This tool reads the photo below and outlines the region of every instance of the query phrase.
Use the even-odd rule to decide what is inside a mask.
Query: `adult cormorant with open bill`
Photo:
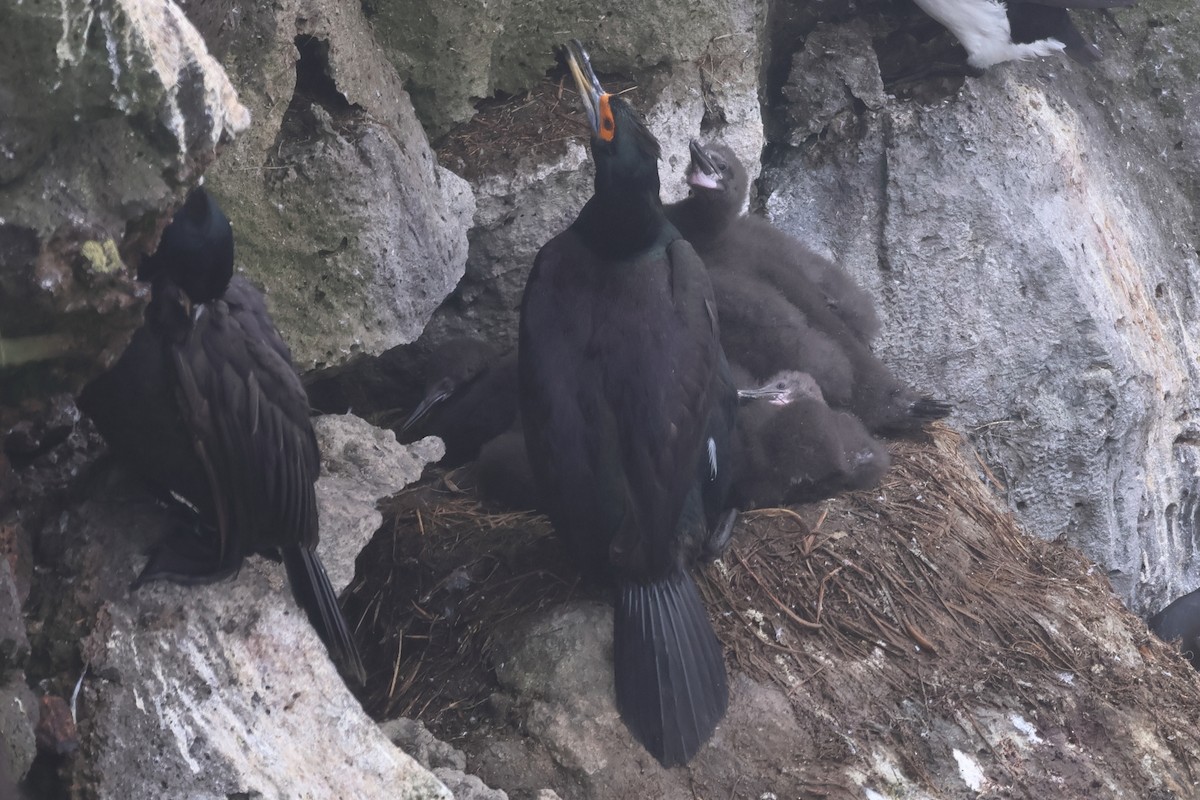
[[[558,534],[585,572],[615,581],[614,670],[617,707],[630,732],[665,766],[685,764],[709,737],[726,710],[728,692],[722,651],[688,568],[709,543],[704,502],[709,466],[725,470],[727,457],[714,435],[736,392],[722,358],[710,282],[701,260],[665,217],[659,200],[658,143],[630,105],[603,90],[581,45],[572,39],[566,55],[591,125],[596,190],[571,226],[539,251],[522,300],[518,364],[521,413],[528,450],[542,501]]]
[[[197,523],[162,539],[133,586],[161,578],[182,583],[212,583],[236,573],[245,556],[256,553],[282,557],[293,593],[341,668],[361,683],[366,680],[364,667],[317,552],[318,520],[314,486],[321,465],[306,396],[287,347],[270,318],[261,293],[233,272],[233,235],[228,220],[205,190],[196,188],[167,227],[155,254],[142,260],[138,277],[153,284],[145,322],[113,368],[84,388],[78,406],[93,419],[110,447],[165,499],[172,499],[189,511]]]

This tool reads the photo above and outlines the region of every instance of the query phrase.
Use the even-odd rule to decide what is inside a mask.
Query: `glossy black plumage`
[[[715,188],[693,182],[692,196],[668,209],[682,231],[691,231],[698,237],[693,244],[710,272],[722,323],[722,341],[731,360],[750,371],[755,381],[763,381],[783,369],[812,374],[830,407],[854,413],[871,433],[902,434],[918,431],[926,422],[948,415],[951,407],[906,387],[871,351],[867,342],[878,323],[868,296],[861,289],[845,290],[850,281],[839,269],[821,267],[803,245],[756,215],[738,215],[740,206],[723,199],[724,185],[745,171],[726,147],[716,157],[729,168],[714,180]],[[696,146],[689,172],[704,169],[704,158],[713,148]]]
[[[151,263],[138,273],[152,281],[153,293],[144,324],[113,368],[83,389],[78,406],[92,418],[114,452],[128,462],[160,495],[178,500],[196,513],[201,531],[164,538],[134,585],[161,578],[185,583],[210,582],[234,574],[247,554],[281,555],[294,595],[341,666],[362,683],[366,673],[317,553],[318,523],[314,486],[321,463],[304,390],[291,362],[290,353],[271,320],[260,292],[238,276],[222,283],[212,276],[232,275],[232,231],[210,198],[198,188],[169,226]]]
[[[1200,669],[1200,588],[1178,598],[1156,614],[1150,617],[1147,623],[1150,629],[1162,640],[1168,642],[1177,642],[1181,651],[1195,669]]]
[[[738,424],[734,447],[734,499],[740,508],[772,507],[797,502],[810,502],[829,497],[841,491],[868,488],[877,484],[890,466],[890,459],[885,446],[870,435],[859,420],[851,414],[830,409],[826,404],[814,379],[805,373],[782,372],[757,389],[748,392],[738,411]]]
[[[398,431],[398,440],[406,444],[431,434],[444,440],[446,451],[441,464],[453,467],[477,457],[484,444],[513,427],[517,417],[517,355],[515,351],[500,356],[494,347],[483,341],[467,338],[454,338],[446,341],[434,349],[430,356],[425,397]]]
[[[567,57],[593,126],[592,151],[596,169],[595,192],[571,226],[540,249],[525,289],[521,311],[519,357],[520,407],[529,454],[544,505],[560,537],[585,571],[614,577],[617,595],[614,613],[614,673],[618,711],[635,737],[665,766],[686,763],[710,735],[726,709],[728,694],[722,653],[688,570],[706,539],[702,458],[724,411],[726,384],[720,373],[720,345],[711,288],[701,260],[664,217],[658,197],[658,144],[626,102],[603,92],[577,42],[571,42]]]

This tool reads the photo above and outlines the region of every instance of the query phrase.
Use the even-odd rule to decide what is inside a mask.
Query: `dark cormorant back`
[[[603,91],[579,42],[572,41],[566,54],[594,131],[591,146],[596,169],[595,191],[572,225],[540,249],[524,292],[521,311],[519,358],[520,409],[531,463],[554,528],[585,571],[606,573],[616,580],[617,599],[614,614],[614,674],[618,712],[636,738],[664,765],[685,764],[709,737],[726,710],[728,696],[723,655],[688,569],[706,540],[702,477],[709,447],[733,385],[722,378],[716,312],[706,271],[692,248],[665,219],[658,197],[658,143],[625,101]]]
[[[246,554],[278,552],[286,567],[293,594],[342,668],[362,683],[366,673],[318,554],[318,521],[314,486],[321,465],[305,394],[288,349],[271,320],[260,292],[240,277],[232,277],[233,247],[231,226],[206,191],[197,188],[164,232],[158,251],[144,262],[138,276],[152,281],[153,291],[144,324],[113,368],[86,386],[78,404],[94,421],[111,448],[164,497],[172,497],[196,513],[207,535],[164,538],[134,585],[162,578],[185,583],[211,582],[235,574]]]

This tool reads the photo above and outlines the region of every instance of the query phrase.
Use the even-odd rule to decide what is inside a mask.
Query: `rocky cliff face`
[[[1195,551],[1196,437],[1195,347],[1188,332],[1196,327],[1197,189],[1195,12],[1181,4],[1148,2],[1113,21],[1081,13],[1076,18],[1107,58],[1088,68],[1064,58],[1002,65],[982,77],[926,79],[904,77],[953,53],[953,41],[925,18],[874,5],[852,13],[837,4],[772,7],[771,35],[748,40],[743,56],[763,68],[701,83],[722,86],[730,108],[764,98],[762,173],[752,205],[777,225],[846,266],[878,299],[885,325],[876,346],[885,360],[914,383],[956,404],[955,419],[986,455],[997,487],[1033,532],[1074,543],[1108,570],[1121,597],[1146,612],[1200,583]],[[582,149],[556,159],[492,165],[473,181],[479,202],[465,279],[432,321],[432,336],[471,333],[513,342],[517,303],[531,259],[542,242],[566,225],[591,188]],[[743,158],[756,149],[759,118],[679,114],[678,91],[655,93],[658,86],[688,86],[688,62],[629,65],[607,40],[595,59],[602,69],[628,70],[640,87],[635,95],[661,138],[675,144],[695,135],[732,140]],[[683,160],[668,154],[661,165],[665,199],[678,197]]]
[[[81,379],[118,355],[140,315],[141,299],[121,260],[156,241],[160,214],[205,170],[222,141],[248,127],[251,118],[225,73],[177,6],[133,1],[97,5],[86,2],[7,4],[0,14],[4,51],[0,62],[0,300],[0,403],[11,406],[28,396],[44,397],[57,388],[78,389]]]
[[[823,26],[813,31],[793,63],[784,92],[792,140],[774,152],[763,178],[761,200],[771,220],[847,265],[879,298],[885,322],[878,346],[883,357],[917,382],[956,403],[955,420],[979,446],[1012,507],[1036,535],[1071,541],[1107,569],[1120,596],[1147,612],[1200,583],[1195,547],[1197,352],[1190,331],[1195,330],[1198,257],[1196,98],[1196,14],[1180,4],[1148,2],[1120,16],[1120,29],[1097,18],[1088,28],[1108,57],[1090,70],[1064,60],[1007,65],[966,83],[937,103],[904,102],[847,84],[850,97],[840,111],[826,113],[809,99],[844,75],[860,74],[866,38],[856,24]]]
[[[512,343],[519,295],[536,249],[568,223],[591,190],[585,140],[560,125],[571,97],[557,98],[552,46],[569,34],[585,39],[604,78],[626,84],[664,144],[664,198],[679,198],[688,137],[722,138],[761,176],[751,203],[756,211],[847,266],[879,299],[884,327],[875,347],[902,375],[957,406],[953,421],[982,453],[990,480],[1033,534],[1075,543],[1109,573],[1118,595],[1142,612],[1200,584],[1196,547],[1197,441],[1196,345],[1200,175],[1200,13],[1184,0],[1148,0],[1111,18],[1077,15],[1108,58],[1090,69],[1063,59],[1000,66],[981,77],[924,77],[913,70],[954,54],[953,40],[922,17],[885,2],[719,0],[608,6],[490,3],[487,8],[396,0],[347,5],[333,0],[27,3],[0,8],[0,554],[0,736],[0,763],[24,774],[33,756],[32,708],[53,722],[73,687],[48,678],[33,698],[24,675],[99,664],[80,692],[86,707],[114,710],[105,727],[83,738],[90,764],[107,764],[103,796],[127,794],[121,747],[137,748],[159,664],[187,708],[156,709],[174,786],[185,786],[198,755],[215,762],[211,792],[286,786],[244,778],[254,771],[205,726],[219,719],[245,725],[239,700],[206,697],[199,671],[251,688],[263,676],[242,674],[260,654],[211,663],[212,649],[269,647],[287,656],[309,632],[279,606],[264,605],[267,631],[250,619],[231,628],[209,609],[259,604],[271,575],[255,575],[236,591],[156,591],[146,600],[121,594],[121,563],[73,560],[105,540],[121,514],[90,495],[125,491],[94,466],[96,447],[66,396],[121,349],[145,301],[128,268],[155,239],[171,207],[202,172],[234,223],[241,270],[261,286],[302,368],[341,367],[347,376],[403,343],[466,333]],[[331,675],[303,673],[329,722],[359,731],[348,747],[377,766],[372,781],[408,773]],[[86,607],[86,625],[24,620],[56,586],[45,573],[64,564],[86,577],[85,599],[55,607],[63,619]],[[548,97],[546,123],[521,134],[566,140],[544,150],[503,148],[527,89]],[[141,638],[151,628],[201,648],[176,662]],[[342,514],[350,528],[369,518],[374,496]],[[44,733],[43,754],[78,741]],[[414,792],[443,790],[416,771]],[[518,750],[495,751],[494,773]],[[60,627],[80,641],[47,637]]]

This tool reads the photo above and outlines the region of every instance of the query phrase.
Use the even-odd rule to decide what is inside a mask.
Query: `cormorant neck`
[[[730,199],[730,192],[695,192],[672,206],[670,217],[684,238],[696,246],[710,243],[716,240],[739,214],[739,208],[734,207]]]
[[[609,259],[629,257],[651,249],[662,237],[665,229],[669,226],[658,197],[657,186],[633,192],[606,190],[598,179],[595,193],[582,210],[572,226],[592,249]]]

